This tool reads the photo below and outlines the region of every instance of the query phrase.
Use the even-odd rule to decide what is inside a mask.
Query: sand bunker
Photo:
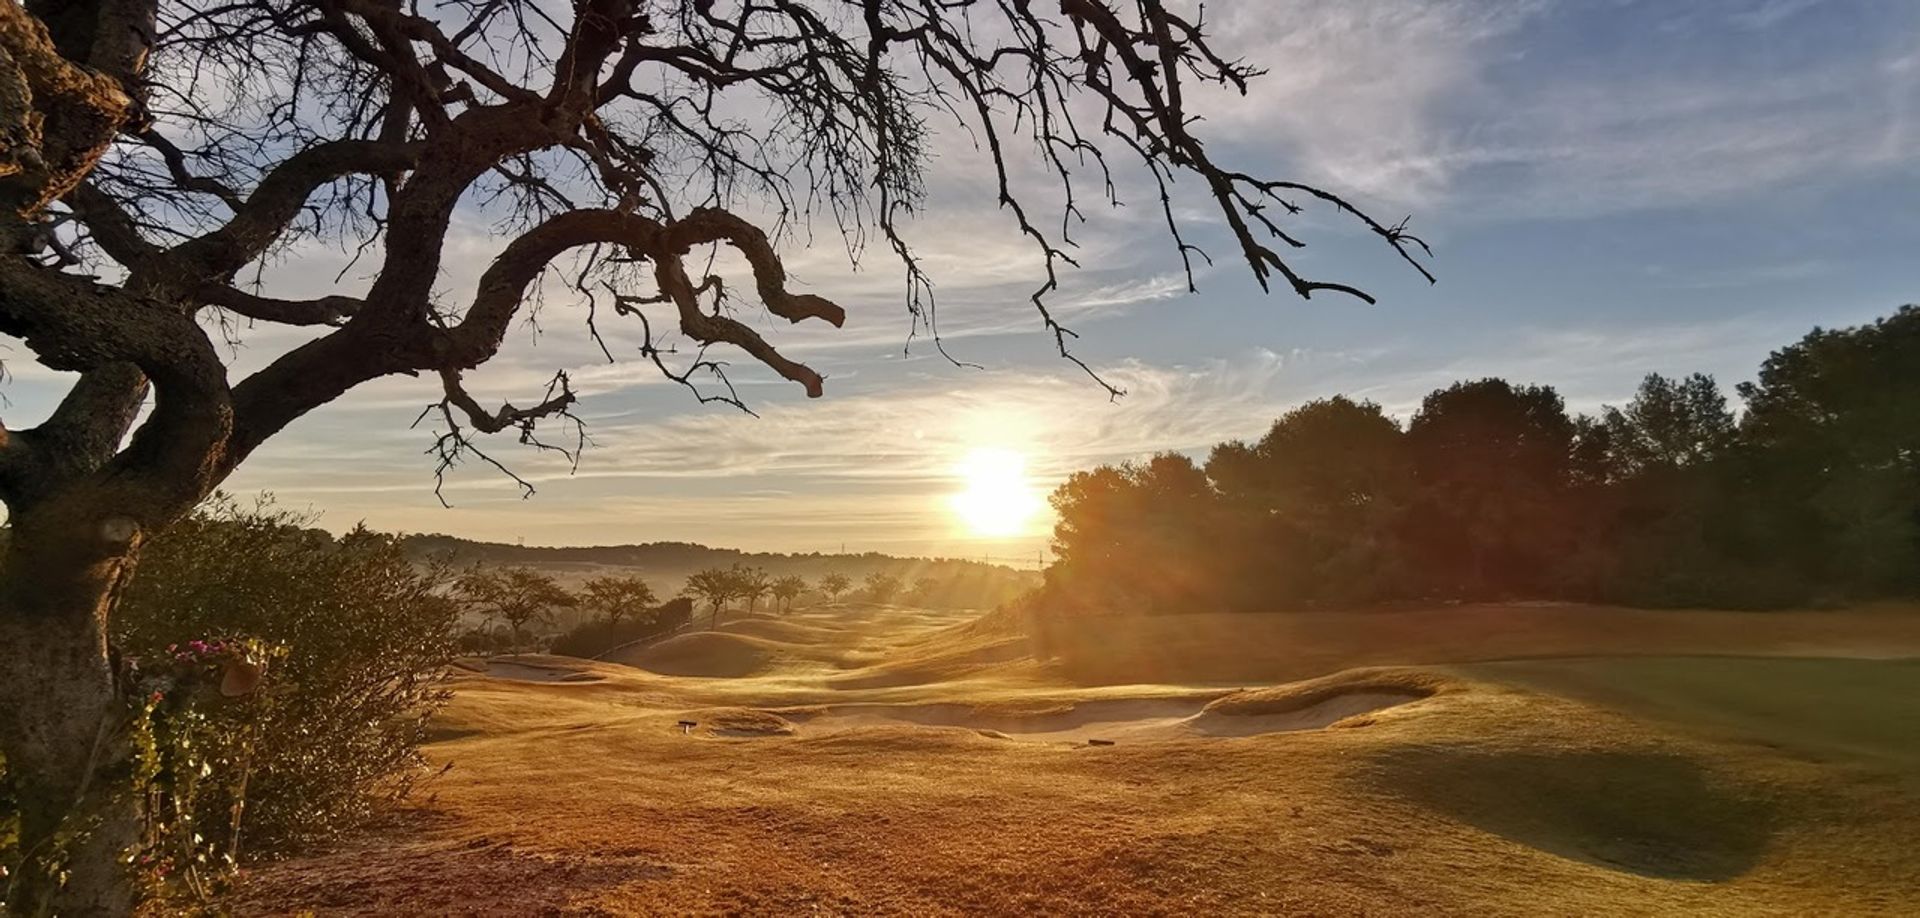
[[[1220,710],[1213,704],[1185,722],[1184,726],[1194,732],[1215,736],[1243,736],[1325,728],[1379,711],[1420,700],[1428,695],[1397,690],[1381,691],[1353,690],[1326,695],[1311,703],[1294,709],[1269,713],[1249,713],[1232,709]]]
[[[772,712],[747,708],[714,708],[686,712],[678,716],[678,723],[695,725],[685,731],[693,735],[729,738],[787,736],[796,732],[792,722]]]
[[[1433,693],[1392,685],[1356,684],[1303,690],[1293,686],[1221,696],[1096,700],[1042,707],[880,704],[834,705],[813,713],[789,715],[806,724],[809,732],[897,724],[966,728],[990,737],[1037,742],[1133,742],[1218,737],[1237,737],[1325,728],[1351,719],[1423,699]]]
[[[1213,700],[1187,724],[1194,731],[1210,735],[1240,736],[1296,730],[1319,729],[1434,696],[1452,687],[1450,682],[1431,674],[1408,670],[1368,668],[1348,671],[1321,678],[1255,690],[1243,690]]]

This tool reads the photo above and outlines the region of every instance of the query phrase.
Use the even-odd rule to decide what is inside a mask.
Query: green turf
[[[1853,760],[1920,771],[1920,660],[1886,660],[1692,656],[1688,657],[1616,657],[1494,662],[1453,667],[1455,672],[1583,700],[1689,729],[1767,745],[1821,760]]]

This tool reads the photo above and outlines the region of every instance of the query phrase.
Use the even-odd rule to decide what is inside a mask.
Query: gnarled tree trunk
[[[0,572],[0,739],[18,798],[22,863],[7,896],[9,907],[17,914],[75,916],[128,914],[133,904],[126,857],[139,837],[140,811],[133,783],[128,729],[133,704],[120,684],[106,636],[107,614],[119,581],[130,571],[133,547],[112,519],[95,521],[49,509],[13,519]]]

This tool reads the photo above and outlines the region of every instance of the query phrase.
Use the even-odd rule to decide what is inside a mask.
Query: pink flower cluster
[[[177,644],[167,646],[167,652],[173,655],[176,662],[187,663],[203,661],[225,655],[232,648],[228,641],[216,639],[212,641],[193,640],[183,647]]]

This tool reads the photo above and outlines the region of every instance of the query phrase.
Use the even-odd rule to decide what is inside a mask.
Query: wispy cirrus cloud
[[[1217,31],[1253,60],[1274,62],[1256,88],[1258,101],[1216,100],[1206,113],[1213,123],[1228,126],[1240,150],[1276,149],[1303,177],[1370,198],[1431,213],[1470,201],[1470,219],[1581,215],[1694,204],[1780,184],[1910,166],[1917,69],[1906,63],[1920,44],[1920,14],[1892,12],[1843,56],[1792,34],[1806,17],[1833,15],[1804,0],[1738,0],[1684,5],[1620,2],[1607,7],[1528,0],[1365,0],[1329,5],[1299,0],[1213,10]]]

